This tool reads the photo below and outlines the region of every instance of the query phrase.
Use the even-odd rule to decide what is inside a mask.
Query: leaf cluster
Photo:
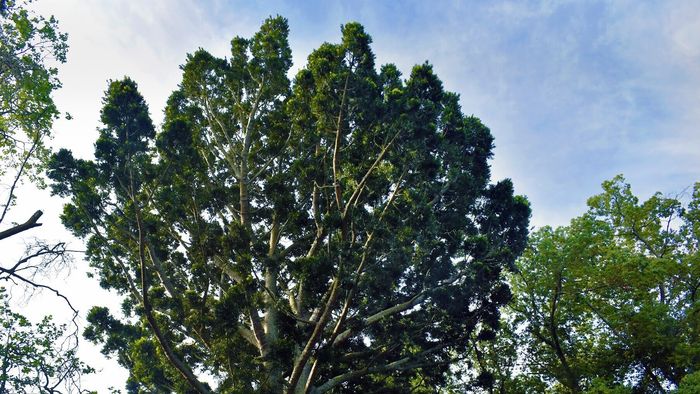
[[[66,326],[56,326],[49,315],[36,325],[20,314],[12,311],[4,287],[0,289],[0,392],[5,393],[77,393],[82,391],[79,385],[81,375],[95,371],[77,358],[76,349],[70,338],[65,336]]]

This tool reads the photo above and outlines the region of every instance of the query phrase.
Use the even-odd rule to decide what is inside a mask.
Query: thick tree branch
[[[37,223],[38,219],[44,214],[41,210],[37,210],[25,223],[17,225],[9,229],[0,232],[0,240],[10,237],[17,234],[42,225],[41,223]]]
[[[570,390],[574,392],[580,392],[581,390],[578,379],[574,371],[571,367],[561,345],[557,329],[558,325],[556,316],[557,314],[558,302],[562,292],[563,280],[561,272],[556,272],[557,280],[550,306],[549,321],[548,327],[552,340],[552,344],[566,374],[566,378]]]
[[[356,270],[351,287],[345,300],[343,307],[335,325],[328,343],[332,345],[339,334],[349,311],[351,303],[361,276],[362,275],[367,258],[368,248],[372,241],[374,233],[373,231],[367,238],[363,247],[364,251],[362,255],[361,261]]]
[[[461,276],[459,273],[447,279],[441,283],[431,288],[423,290],[410,299],[402,303],[397,304],[376,313],[363,320],[361,325],[360,325],[354,329],[348,329],[338,334],[332,344],[334,347],[340,344],[345,340],[361,331],[368,326],[381,320],[384,318],[406,311],[420,304],[425,301],[429,293],[446,286],[448,286],[456,282]]]
[[[289,381],[289,386],[286,394],[291,394],[293,393],[305,366],[320,338],[331,315],[332,310],[338,295],[340,286],[340,279],[337,275],[331,287],[331,292],[324,306],[323,311],[315,327],[304,348],[296,360]]]
[[[248,184],[249,180],[248,173],[248,165],[251,142],[252,142],[252,133],[251,126],[257,112],[264,87],[265,80],[264,76],[260,82],[253,104],[246,123],[243,129],[244,135],[243,145],[241,154],[240,171],[239,187],[240,221],[246,228],[250,228],[251,224],[249,220],[250,204],[248,192]]]
[[[447,347],[447,344],[442,344],[426,350],[414,355],[410,355],[384,365],[363,368],[363,369],[352,371],[333,377],[320,386],[309,390],[311,394],[319,394],[327,392],[342,383],[371,373],[384,372],[395,370],[407,370],[436,365],[450,362],[448,361],[429,361],[420,359]]]
[[[345,79],[337,121],[334,145],[332,164],[333,178],[336,202],[339,212],[343,212],[342,191],[339,181],[339,158],[340,144],[342,137],[341,133],[343,108],[345,104],[346,96],[348,87],[349,77],[349,72]]]
[[[243,283],[243,278],[240,273],[237,272],[224,261],[223,257],[217,255],[213,259],[215,265],[225,273],[230,279],[239,284]]]
[[[336,339],[333,342],[333,346],[337,346],[352,335],[355,334],[368,326],[384,318],[407,310],[421,303],[425,300],[426,296],[425,292],[421,292],[409,300],[385,309],[370,316],[363,320],[362,324],[355,330],[348,329],[337,335]]]
[[[252,330],[244,327],[239,327],[238,331],[241,335],[258,349],[262,356],[264,353],[264,348],[265,338],[263,326],[254,308],[250,307],[248,309],[249,318]],[[213,259],[214,263],[233,281],[240,284],[243,283],[243,277],[226,263],[221,256],[215,256]],[[246,291],[246,300],[250,298],[248,293]]]

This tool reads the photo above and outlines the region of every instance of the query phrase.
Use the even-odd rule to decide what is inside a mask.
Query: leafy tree
[[[61,85],[57,77],[57,69],[49,64],[65,62],[67,47],[65,34],[58,31],[57,21],[51,16],[48,20],[27,10],[28,1],[7,0],[2,2],[0,10],[0,155],[3,161],[0,175],[8,175],[9,170],[15,171],[14,180],[3,205],[0,220],[4,220],[9,209],[15,201],[15,188],[23,175],[36,176],[49,151],[43,143],[50,134],[52,123],[60,115],[50,94]],[[7,230],[0,233],[0,240],[10,236]]]
[[[23,316],[11,311],[4,289],[0,289],[0,354],[0,393],[46,393],[81,392],[79,381],[81,374],[94,372],[93,370],[80,361],[75,354],[76,350],[69,339],[64,336],[66,326],[56,326],[49,317],[44,318],[39,324],[34,325]]]
[[[678,394],[692,394],[696,393],[700,391],[700,371],[697,371],[687,375],[682,379],[678,389],[676,392]]]
[[[566,226],[554,229],[545,227],[532,234],[529,247],[518,262],[518,273],[513,275],[511,282],[515,297],[510,309],[513,319],[510,330],[516,340],[514,346],[523,351],[522,374],[535,377],[555,392],[667,392],[700,368],[699,316],[697,294],[700,283],[700,183],[696,185],[689,203],[657,194],[641,203],[623,178],[619,176],[603,184],[603,193],[588,199],[589,211]],[[695,382],[688,377],[686,387]]]
[[[0,179],[3,183],[3,189],[0,194],[0,239],[6,246],[9,238],[42,225],[38,222],[43,212],[38,210],[21,224],[12,223],[8,228],[5,224],[10,218],[9,211],[18,202],[17,188],[27,177],[42,186],[40,175],[50,152],[44,143],[50,137],[53,121],[60,115],[50,95],[60,86],[55,65],[66,61],[67,35],[59,32],[57,22],[53,17],[45,18],[28,10],[29,1],[4,0],[0,3]],[[65,243],[51,244],[39,240],[29,246],[24,255],[14,261],[7,261],[8,256],[4,255],[0,267],[0,280],[23,284],[36,288],[44,288],[54,291],[51,287],[36,281],[35,277],[58,263],[66,262],[68,252]]]
[[[0,5],[0,181],[2,185],[0,192],[0,238],[3,252],[0,268],[0,309],[0,393],[51,393],[80,391],[80,375],[90,370],[76,358],[78,327],[75,321],[78,313],[67,298],[54,288],[38,280],[40,276],[61,268],[70,260],[65,243],[52,244],[39,240],[29,242],[24,254],[13,260],[8,243],[32,229],[38,227],[42,211],[38,210],[22,223],[5,225],[12,219],[11,208],[19,202],[17,189],[27,178],[42,188],[43,183],[40,177],[50,152],[45,141],[50,137],[53,122],[60,114],[51,95],[60,86],[55,66],[66,61],[67,35],[59,31],[57,22],[53,17],[45,18],[30,11],[30,1],[1,0]],[[65,335],[65,326],[56,326],[49,317],[34,325],[22,316],[11,311],[6,298],[4,284],[26,285],[31,289],[46,289],[64,299],[73,312],[75,332]]]
[[[499,308],[511,299],[508,287],[499,277],[524,249],[530,210],[526,199],[514,196],[510,180],[489,184],[493,137],[479,119],[462,115],[457,94],[446,92],[429,64],[415,66],[406,81],[393,64],[376,69],[369,37],[357,22],[343,26],[340,44],[325,43],[312,53],[291,84],[287,77],[291,62],[286,19],[270,17],[252,38],[233,38],[230,59],[216,58],[202,49],[187,57],[181,84],[168,100],[162,130],[157,134],[134,80],[111,81],[105,95],[94,161],[76,159],[65,149],[54,156],[50,168],[54,193],[70,198],[61,219],[76,235],[87,238],[87,254],[103,285],[124,295],[123,319],[100,307],[92,310],[86,335],[130,370],[128,389],[132,392],[355,392],[362,390],[389,392],[434,392],[444,381],[450,364],[469,350],[472,334],[488,335],[498,327]],[[202,373],[215,379],[215,390],[201,378]]]

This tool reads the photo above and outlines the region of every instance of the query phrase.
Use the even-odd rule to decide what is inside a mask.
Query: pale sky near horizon
[[[79,156],[90,157],[96,134],[101,100],[108,81],[128,75],[138,83],[157,125],[161,122],[165,100],[180,80],[180,66],[188,53],[201,47],[219,56],[226,56],[231,37],[252,35],[267,16],[279,14],[288,18],[295,70],[303,66],[307,55],[324,41],[338,42],[341,24],[358,20],[373,38],[377,64],[394,63],[407,75],[414,64],[430,61],[448,90],[460,93],[463,112],[480,117],[494,134],[496,149],[492,163],[493,179],[512,178],[517,193],[527,195],[533,205],[532,225],[561,225],[584,212],[586,199],[600,191],[600,183],[622,172],[638,194],[647,197],[656,191],[675,196],[700,179],[700,2],[694,1],[359,1],[265,2],[172,0],[131,1],[85,0],[38,0],[34,5],[43,15],[55,14],[62,31],[69,33],[68,63],[59,68],[63,87],[55,96],[59,108],[72,114],[73,120],[56,122],[54,145],[73,149]],[[87,265],[78,259],[70,279],[62,275],[55,281],[75,298],[82,313],[97,302],[112,302],[84,273]],[[110,385],[123,385],[126,374],[107,362],[98,376],[86,380],[86,387],[103,391]],[[59,233],[60,202],[42,192],[33,194],[35,202],[45,208],[45,228]],[[13,212],[20,222],[25,208],[18,206]],[[96,350],[88,348],[89,358],[95,359]],[[41,311],[30,302],[27,310]]]

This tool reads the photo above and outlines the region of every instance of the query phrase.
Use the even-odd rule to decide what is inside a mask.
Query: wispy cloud
[[[700,86],[698,60],[700,43],[696,41],[700,7],[697,3],[603,2],[490,2],[457,5],[449,9],[437,7],[426,15],[433,30],[410,43],[419,48],[429,48],[430,59],[442,73],[448,87],[461,93],[465,111],[473,112],[491,126],[496,139],[497,149],[493,164],[496,177],[514,177],[518,189],[533,199],[535,224],[561,224],[584,210],[586,197],[598,192],[600,181],[622,172],[644,193],[679,190],[700,177],[700,134],[697,130]]]

